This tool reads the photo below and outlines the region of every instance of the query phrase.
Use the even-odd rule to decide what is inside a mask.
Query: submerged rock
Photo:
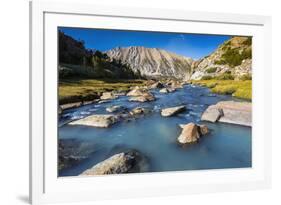
[[[196,125],[200,127],[199,128],[200,135],[205,135],[209,133],[209,130],[207,126],[205,125]]]
[[[115,91],[114,94],[116,96],[125,96],[126,94],[126,92],[124,91]]]
[[[83,103],[81,102],[77,102],[73,103],[69,103],[60,105],[60,108],[63,110],[61,111],[74,108],[77,108],[83,105]]]
[[[61,107],[62,106],[58,106],[58,114],[61,115],[63,111]]]
[[[58,146],[58,166],[59,170],[66,169],[64,168],[69,168],[78,164],[83,160],[87,158],[88,158],[89,155],[95,151],[95,148],[94,144],[90,143],[83,143],[83,142],[76,139],[59,139]]]
[[[202,120],[213,122],[219,121],[220,122],[228,123],[247,126],[251,126],[252,122],[252,104],[249,102],[244,102],[226,101],[222,101],[220,102],[219,102],[215,105],[209,106],[206,111],[202,114],[201,119]]]
[[[99,103],[97,104],[101,104],[106,103],[111,101],[109,100],[101,100],[97,102]]]
[[[200,137],[201,136],[205,135],[209,133],[208,127],[205,125],[198,125],[193,123],[189,123],[185,125],[181,125],[179,126],[183,129],[180,135],[177,140],[180,144],[184,144],[193,143],[198,141]]]
[[[116,96],[111,92],[103,92],[101,97],[99,98],[102,100],[109,100],[117,98],[117,96]]]
[[[93,115],[86,117],[82,119],[74,121],[69,123],[71,125],[82,125],[95,127],[106,128],[115,123],[118,121],[118,117],[117,117],[114,115]]]
[[[150,110],[146,108],[141,107],[138,107],[134,108],[134,109],[130,111],[130,115],[133,116],[142,114],[146,114],[150,112]]]
[[[172,92],[176,91],[176,89],[171,87],[172,88],[167,88],[168,92]]]
[[[173,88],[163,88],[158,91],[161,93],[170,93],[175,91],[177,89]]]
[[[135,151],[127,151],[129,152],[124,152],[116,154],[105,160],[97,164],[91,168],[85,171],[80,175],[101,175],[112,174],[133,173],[142,171],[146,171],[142,169],[143,157],[139,152]]]
[[[147,108],[141,107],[137,107],[135,108],[130,111],[125,110],[117,114],[117,115],[120,120],[125,120],[123,121],[127,122],[133,121],[140,117],[142,117],[147,114],[151,112],[151,110]]]
[[[163,88],[158,91],[161,93],[168,93],[169,92],[167,88]]]
[[[165,117],[173,116],[173,115],[177,114],[186,110],[185,106],[179,106],[175,107],[167,108],[161,110],[161,115]]]
[[[115,105],[117,106],[113,106],[106,108],[106,111],[111,113],[114,112],[120,111],[125,109],[123,108],[125,107],[121,106]]]

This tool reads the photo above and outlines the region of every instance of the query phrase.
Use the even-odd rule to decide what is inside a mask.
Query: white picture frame
[[[30,3],[30,127],[30,203],[39,204],[54,202],[70,202],[90,200],[111,199],[134,197],[157,196],[225,191],[233,191],[265,188],[269,188],[271,184],[271,18],[264,16],[247,15],[169,10],[114,7],[108,7],[90,4],[38,1]],[[57,61],[56,57],[57,51],[57,35],[54,31],[59,26],[65,26],[140,30],[207,33],[242,35],[250,35],[254,37],[253,52],[253,110],[253,167],[249,169],[231,169],[196,171],[170,172],[111,176],[57,178],[57,148],[56,144],[57,126],[57,111]]]

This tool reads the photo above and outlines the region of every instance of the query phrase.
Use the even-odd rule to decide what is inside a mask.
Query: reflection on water
[[[60,125],[72,120],[82,118],[91,114],[106,113],[106,107],[114,105],[119,105],[131,109],[138,106],[147,107],[153,109],[152,113],[130,122],[122,122],[115,124],[109,128],[96,128],[81,126],[74,126],[64,125],[59,128],[59,139],[75,139],[87,144],[91,144],[91,146],[84,146],[87,150],[83,150],[87,153],[91,153],[87,159],[70,168],[60,171],[59,176],[74,176],[78,175],[86,169],[107,158],[114,154],[129,149],[136,149],[145,155],[149,160],[151,172],[168,171],[193,170],[202,169],[229,168],[251,167],[251,128],[240,126],[221,123],[204,123],[211,129],[211,133],[201,138],[199,143],[183,147],[178,144],[176,140],[181,131],[179,124],[185,124],[191,122],[200,122],[200,117],[203,111],[210,105],[222,100],[237,100],[229,96],[217,95],[210,95],[209,89],[188,85],[174,93],[162,94],[155,90],[152,91],[158,100],[147,103],[129,102],[127,96],[122,96],[113,101],[101,104],[94,104],[85,106],[67,111],[59,121]],[[188,109],[184,112],[174,117],[165,118],[160,115],[161,108],[185,104]]]

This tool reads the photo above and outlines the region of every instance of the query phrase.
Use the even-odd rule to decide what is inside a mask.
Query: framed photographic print
[[[76,3],[40,2],[30,2],[30,58],[30,93],[31,122],[30,133],[30,199],[33,204],[121,198],[227,191],[244,190],[269,187],[271,167],[271,85],[270,81],[271,63],[271,18],[262,16],[133,8],[109,7]]]

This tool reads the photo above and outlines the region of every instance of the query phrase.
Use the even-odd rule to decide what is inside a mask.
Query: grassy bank
[[[200,86],[205,86],[211,89],[212,92],[220,94],[226,94],[234,96],[240,98],[250,100],[252,99],[252,81],[250,80],[244,80],[246,81],[238,80],[221,80],[211,79],[209,80],[200,80],[192,81],[193,84],[202,85]]]
[[[96,99],[102,92],[115,90],[116,91],[127,91],[132,86],[143,85],[145,81],[143,80],[124,80],[102,79],[63,79],[65,80],[60,80],[59,85],[59,103],[61,104],[77,102]]]

